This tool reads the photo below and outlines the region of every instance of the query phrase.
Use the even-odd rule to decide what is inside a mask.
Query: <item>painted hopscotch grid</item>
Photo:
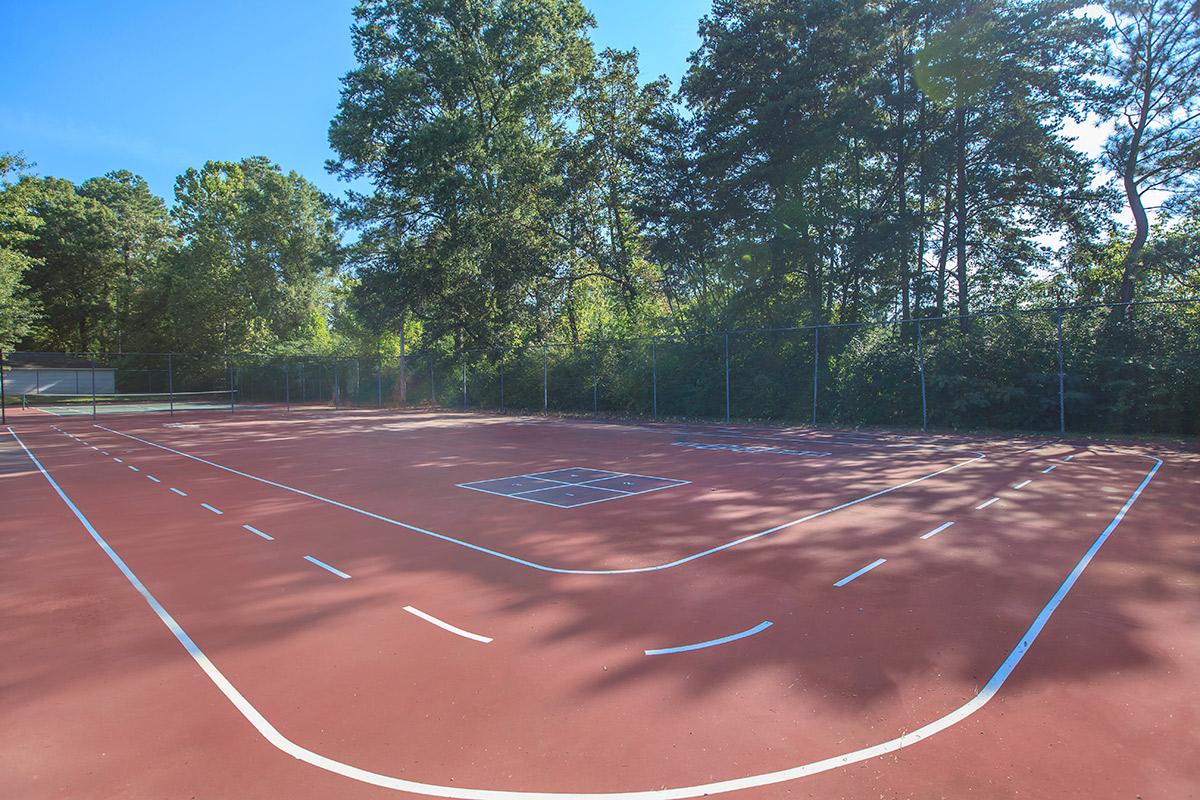
[[[461,488],[559,508],[573,508],[688,485],[690,481],[576,466],[457,484]]]

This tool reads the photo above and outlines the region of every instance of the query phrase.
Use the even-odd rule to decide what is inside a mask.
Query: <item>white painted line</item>
[[[107,456],[111,454],[107,451],[105,451],[101,450],[100,452],[104,455],[105,455]]]
[[[171,487],[170,491],[177,494],[177,495],[187,497],[187,493],[177,488]]]
[[[113,460],[118,463],[124,463],[122,459],[118,457],[113,457]]]
[[[490,637],[484,636],[467,631],[459,628],[411,606],[405,606],[404,610],[420,618],[454,634],[476,641],[484,643],[489,643],[494,640]]]
[[[344,579],[350,579],[350,575],[335,568],[309,555],[305,555],[304,559]]]
[[[1019,490],[1030,484],[1032,482],[1031,479],[1027,479],[1013,486],[1013,489]]]
[[[215,514],[219,515],[223,515],[222,511],[206,503],[199,504],[204,508]]]
[[[130,465],[127,465],[129,469],[136,472],[140,471],[138,467]]]
[[[981,510],[986,508],[999,500],[999,497],[993,497],[986,501],[975,507],[975,510]]]
[[[93,446],[95,445],[91,446],[91,449],[99,451],[101,449],[97,446]]]
[[[885,563],[886,559],[881,558],[834,583],[834,587],[841,587],[845,585],[866,573]]]
[[[575,569],[554,567],[525,559],[452,536],[423,528],[301,489],[229,467],[180,450],[98,424],[93,426],[128,439],[252,480],[341,508],[379,521],[534,569],[559,574],[607,575],[640,573],[669,569],[685,564],[868,501],[933,478],[984,459],[986,455],[978,451],[976,456],[915,478],[763,530],[742,536],[699,552],[664,563],[638,567],[611,569]],[[462,487],[493,494],[497,493],[464,485]]]
[[[267,540],[271,541],[275,538],[250,525],[244,524],[242,527],[248,531],[253,533]]]
[[[949,521],[926,533],[920,536],[921,539],[928,539],[940,532],[950,527],[955,524],[953,521]]]
[[[723,637],[693,644],[657,649],[650,649],[644,650],[645,655],[650,656],[692,651],[732,642],[758,633],[770,627],[773,623],[769,621],[765,621],[749,629]]]
[[[1072,460],[1073,456],[1073,454],[1072,454],[1065,456],[1063,459],[1064,462],[1068,462]]]
[[[926,740],[970,717],[993,699],[1038,638],[1050,618],[1162,466],[1163,460],[1153,456],[1144,457],[1155,462],[1112,520],[1088,548],[977,695],[947,713],[894,738],[872,745],[775,771],[693,785],[630,791],[588,792],[538,792],[480,789],[424,782],[370,771],[323,755],[289,740],[227,679],[110,546],[10,427],[9,430],[59,497],[164,624],[207,677],[267,742],[290,757],[343,777],[387,789],[458,800],[674,800],[680,800],[783,783],[838,769],[892,753]]]
[[[161,483],[161,480],[154,476],[146,473],[146,477],[150,480],[156,483]]]
[[[1050,472],[1056,468],[1056,465],[1051,465],[1046,468],[1047,469],[1042,470],[1042,474],[1046,474]]]

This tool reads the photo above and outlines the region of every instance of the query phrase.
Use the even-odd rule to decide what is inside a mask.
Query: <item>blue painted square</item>
[[[458,484],[458,487],[518,500],[566,509],[658,491],[688,484],[689,481],[582,467],[570,467]]]

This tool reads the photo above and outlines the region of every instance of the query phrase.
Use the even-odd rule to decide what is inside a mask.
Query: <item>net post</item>
[[[724,361],[725,383],[725,422],[730,422],[730,361],[729,338],[729,333],[725,331],[724,338]]]
[[[174,415],[174,398],[173,375],[173,353],[167,353],[168,371],[168,385],[169,407],[170,415]]]
[[[814,352],[812,403],[812,426],[816,427],[817,421],[818,386],[819,376],[819,343],[820,325],[814,326]]]
[[[285,410],[290,411],[290,364],[285,358],[284,363],[284,380]]]
[[[548,413],[548,346],[543,343],[543,413]]]
[[[0,347],[0,424],[6,424],[7,420],[6,415],[6,396],[4,380],[4,351]]]
[[[97,415],[96,382],[96,358],[94,353],[90,354],[91,368],[90,372],[91,376],[92,415],[94,420]],[[115,392],[115,384],[114,389]]]
[[[1059,433],[1065,433],[1065,387],[1063,341],[1063,311],[1061,305],[1056,311],[1057,345],[1058,387],[1059,417]]]
[[[923,351],[922,326],[919,318],[916,322],[918,362],[920,383],[921,397],[922,427],[923,431],[927,430],[927,403],[925,369]]]

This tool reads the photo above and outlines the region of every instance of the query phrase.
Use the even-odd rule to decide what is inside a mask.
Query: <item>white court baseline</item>
[[[294,758],[327,771],[374,786],[428,796],[474,800],[678,800],[782,783],[818,774],[895,752],[920,742],[964,720],[987,704],[998,692],[1044,628],[1051,616],[1164,463],[1157,457],[1143,456],[1154,463],[1109,523],[1093,541],[978,694],[954,710],[903,735],[877,744],[777,771],[683,787],[611,792],[535,792],[483,789],[433,784],[369,771],[314,752],[286,738],[227,679],[111,547],[10,426],[8,430],[67,507],[203,671],[252,726],[273,746]]]
[[[600,575],[611,575],[653,572],[677,567],[714,554],[885,495],[984,459],[986,455],[977,451],[977,456],[924,475],[772,527],[767,529],[746,535],[696,553],[658,565],[616,569],[582,569],[553,567],[479,545],[463,539],[429,530],[314,493],[242,471],[183,451],[95,423],[96,428],[236,475],[338,507],[395,526],[541,571],[559,574]]]

